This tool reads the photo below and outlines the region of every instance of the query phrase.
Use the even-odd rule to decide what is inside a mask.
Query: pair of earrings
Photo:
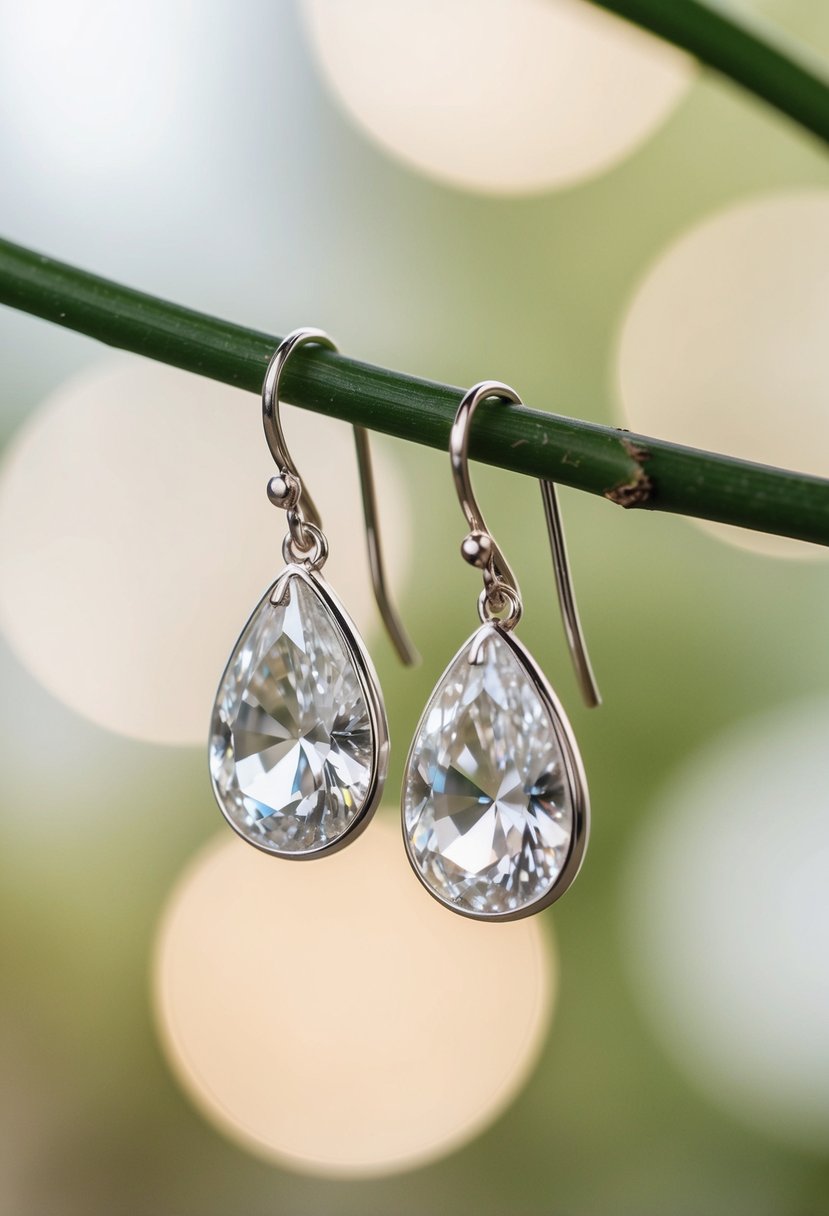
[[[520,405],[519,396],[504,384],[487,381],[473,387],[460,404],[450,436],[450,455],[456,490],[470,530],[460,549],[466,561],[482,570],[484,585],[477,604],[481,623],[442,675],[418,725],[407,762],[402,801],[404,841],[414,872],[434,897],[454,911],[481,920],[509,920],[540,910],[559,898],[577,875],[587,841],[589,809],[585,776],[571,728],[552,688],[514,633],[523,605],[515,576],[487,525],[472,491],[467,456],[469,430],[478,404],[489,398]],[[388,725],[376,672],[356,628],[321,574],[329,550],[319,517],[286,447],[279,414],[279,382],[290,353],[308,342],[337,349],[327,333],[301,328],[285,338],[270,361],[263,386],[263,418],[266,440],[279,470],[267,486],[269,500],[287,513],[288,532],[283,543],[284,570],[256,607],[233,650],[219,686],[212,717],[209,756],[213,790],[225,818],[243,838],[269,854],[296,859],[317,858],[342,848],[364,829],[381,799],[388,768]],[[377,526],[377,512],[366,431],[354,426],[374,595],[401,662],[410,665],[417,658],[387,594]],[[600,703],[575,608],[554,485],[541,482],[561,609],[581,688],[589,706]]]

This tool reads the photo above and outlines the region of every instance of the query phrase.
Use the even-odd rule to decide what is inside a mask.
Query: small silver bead
[[[461,554],[465,561],[474,566],[481,568],[487,566],[492,555],[493,546],[492,541],[488,534],[475,530],[466,536],[461,545]]]
[[[270,478],[267,484],[267,496],[272,504],[284,510],[294,506],[298,498],[299,487],[297,481],[289,474],[277,474]]]

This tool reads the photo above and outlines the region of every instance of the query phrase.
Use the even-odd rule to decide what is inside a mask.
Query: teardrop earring
[[[458,913],[481,920],[508,921],[539,911],[560,897],[574,880],[584,855],[589,829],[588,791],[579,752],[568,720],[544,674],[513,632],[523,613],[517,579],[485,522],[472,490],[467,458],[469,433],[475,409],[488,398],[521,405],[513,388],[489,380],[472,387],[461,402],[450,434],[450,457],[456,490],[470,529],[460,548],[465,561],[482,569],[484,584],[478,603],[481,624],[457,654],[437,684],[417,728],[407,762],[402,795],[403,832],[408,857],[419,879],[437,900]],[[540,482],[566,634],[585,701],[591,707],[600,703],[577,615],[554,485]]]
[[[241,837],[266,852],[294,860],[317,857],[336,851],[363,831],[380,800],[387,773],[389,742],[387,720],[376,672],[356,628],[320,573],[329,553],[319,514],[308,494],[286,447],[279,414],[279,381],[286,362],[296,348],[311,343],[337,350],[330,337],[318,329],[297,329],[284,339],[270,361],[263,385],[263,423],[268,444],[279,470],[266,486],[270,502],[286,512],[289,530],[283,542],[285,568],[257,606],[234,647],[218,689],[211,722],[209,758],[213,790],[223,815]],[[354,426],[372,578],[376,600],[393,643],[403,663],[411,664],[417,657],[387,596],[377,525],[377,512],[366,432]]]

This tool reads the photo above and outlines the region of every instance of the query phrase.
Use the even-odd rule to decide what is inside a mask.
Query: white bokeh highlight
[[[204,744],[216,686],[235,641],[258,599],[282,567],[281,542],[286,530],[285,516],[266,500],[266,482],[275,469],[266,445],[257,397],[159,364],[126,358],[110,361],[65,383],[30,417],[11,444],[0,472],[0,626],[19,658],[52,694],[99,725],[137,739],[172,744]],[[382,630],[371,593],[354,447],[348,425],[284,406],[286,438],[321,512],[332,550],[324,574],[369,640]],[[399,586],[408,564],[410,521],[404,480],[376,441],[372,446],[381,512],[381,533],[395,539],[385,547],[391,584]]]
[[[407,867],[398,827],[378,819],[358,842],[334,856],[308,865],[270,858],[226,832],[203,849],[180,876],[159,926],[154,971],[155,1008],[162,1045],[176,1077],[204,1115],[228,1136],[266,1159],[299,1171],[340,1176],[366,1176],[396,1172],[440,1158],[482,1131],[512,1100],[533,1069],[548,1029],[554,988],[554,957],[537,921],[485,926],[451,914],[429,898]]]
[[[379,0],[304,0],[308,29],[324,77],[350,117],[383,148],[421,172],[455,186],[495,194],[525,194],[567,186],[603,172],[629,154],[665,120],[687,88],[692,72],[690,61],[672,47],[579,0]]]
[[[739,202],[697,224],[664,251],[646,273],[631,302],[621,330],[617,354],[617,375],[624,426],[639,432],[764,463],[825,476],[829,440],[829,191],[813,189],[776,193]],[[819,558],[827,552],[821,547],[703,522],[703,528],[730,542],[768,555]]]
[[[802,1148],[824,1152],[829,1144],[829,806],[829,699],[802,702],[741,724],[708,744],[678,772],[656,801],[632,851],[623,892],[627,962],[641,1005],[656,1035],[692,1084],[743,1122]]]
[[[64,4],[53,0],[33,0],[26,4],[3,4],[0,8],[0,67],[0,95],[13,105],[16,126],[27,135],[19,150],[35,157],[42,173],[46,165],[53,173],[92,177],[129,172],[167,143],[186,120],[195,128],[199,116],[193,93],[193,78],[199,71],[198,56],[191,53],[200,28],[195,8],[171,5],[162,0],[145,0],[140,21],[131,7],[85,3]]]

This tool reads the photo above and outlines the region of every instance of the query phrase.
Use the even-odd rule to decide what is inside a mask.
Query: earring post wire
[[[539,481],[554,569],[556,588],[569,649],[577,679],[584,702],[588,708],[600,707],[602,701],[587,650],[574,592],[556,487],[551,481]]]
[[[475,385],[466,392],[459,406],[450,432],[449,453],[454,484],[460,506],[472,534],[467,540],[486,538],[489,553],[486,561],[478,557],[479,549],[475,546],[469,555],[461,550],[467,561],[482,568],[485,589],[481,601],[481,612],[488,596],[510,594],[516,603],[504,627],[514,628],[521,616],[522,606],[520,591],[515,575],[486,521],[473,489],[469,468],[468,455],[473,419],[479,406],[486,401],[498,402],[510,409],[523,405],[520,396],[511,386],[489,379]],[[578,612],[559,506],[554,484],[549,479],[539,479],[557,592],[568,647],[581,693],[588,708],[601,706],[601,698],[590,661]]]
[[[293,479],[295,496],[288,514],[292,538],[296,541],[309,532],[316,533],[318,543],[328,549],[323,533],[320,513],[309,493],[288,448],[281,423],[279,389],[283,372],[294,352],[305,346],[313,346],[337,353],[338,349],[333,339],[324,330],[301,326],[280,341],[269,360],[262,386],[262,415],[264,432],[269,449],[281,474]],[[391,642],[402,663],[407,666],[417,664],[419,656],[409,639],[389,594],[380,540],[377,502],[368,434],[365,429],[354,423],[353,428],[365,527],[365,533],[372,586],[376,603]],[[295,537],[293,517],[298,531]]]
[[[421,657],[409,638],[394,604],[390,598],[380,542],[376,491],[368,433],[363,427],[355,425],[353,429],[354,441],[356,446],[363,507],[368,556],[375,598],[389,638],[403,666],[415,666]]]

